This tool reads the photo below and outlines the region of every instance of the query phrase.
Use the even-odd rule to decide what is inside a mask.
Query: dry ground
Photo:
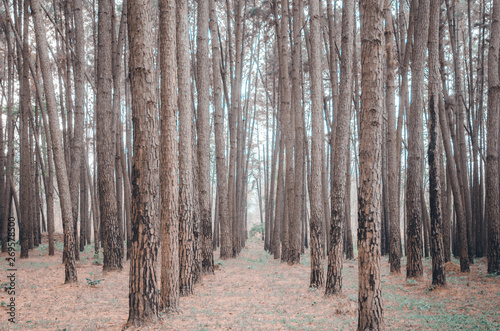
[[[356,329],[357,321],[357,261],[346,261],[344,265],[344,293],[339,297],[325,298],[322,289],[309,289],[309,258],[307,254],[302,256],[301,265],[291,267],[274,260],[270,255],[264,252],[262,242],[257,238],[252,238],[238,258],[227,261],[216,260],[217,269],[214,275],[204,276],[201,284],[197,285],[193,296],[181,299],[182,310],[177,314],[162,315],[163,319],[152,329],[163,330],[281,330],[289,329],[310,330]],[[64,270],[61,260],[62,243],[58,243],[56,256],[48,257],[46,244],[34,250],[26,261],[17,259],[17,284],[16,294],[17,324],[8,323],[6,307],[0,308],[0,330],[20,329],[49,330],[118,330],[126,323],[128,312],[128,262],[122,272],[102,274],[102,266],[94,264],[96,260],[91,246],[87,246],[77,269],[79,281],[77,285],[63,285]],[[425,278],[419,281],[406,281],[404,275],[390,275],[386,257],[382,261],[382,279],[385,321],[388,329],[416,330],[425,329],[440,329],[444,330],[467,329],[500,330],[500,277],[491,277],[486,274],[485,260],[479,260],[473,265],[470,275],[459,274],[454,263],[448,263],[448,285],[445,289],[430,290],[430,259],[425,259]],[[94,280],[104,279],[96,286],[89,286],[86,278]],[[9,295],[1,291],[0,300],[8,303]],[[6,282],[7,274],[5,270],[0,277],[0,283]],[[6,255],[2,255],[3,270],[7,269]]]

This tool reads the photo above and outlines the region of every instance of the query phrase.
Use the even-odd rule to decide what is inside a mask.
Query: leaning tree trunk
[[[159,296],[155,266],[158,250],[159,226],[159,217],[157,196],[159,195],[158,142],[157,98],[156,93],[154,61],[154,34],[152,34],[151,5],[148,0],[128,0],[128,27],[130,58],[129,62],[132,100],[133,138],[132,195],[132,252],[130,262],[129,293],[129,314],[127,326],[138,327],[144,324],[156,321],[159,313]]]
[[[31,7],[35,28],[35,32],[37,44],[37,49],[40,60],[40,66],[43,78],[49,122],[55,164],[61,207],[63,224],[65,224],[64,232],[65,242],[64,252],[66,252],[65,267],[65,283],[73,283],[77,281],[77,275],[75,263],[75,241],[73,229],[72,211],[68,177],[65,160],[61,129],[60,128],[56,105],[56,101],[48,52],[48,43],[46,38],[45,27],[41,11],[41,6],[38,0],[31,0]]]
[[[359,306],[358,315],[358,330],[385,330],[385,325],[383,317],[381,281],[380,250],[381,200],[381,160],[383,96],[383,50],[382,46],[383,30],[383,0],[366,0],[360,1],[361,21],[361,58],[362,68],[361,87],[362,91],[361,98],[359,161],[360,178],[358,196],[358,255],[359,289],[358,302]]]

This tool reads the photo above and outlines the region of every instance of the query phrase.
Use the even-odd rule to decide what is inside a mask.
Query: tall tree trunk
[[[310,52],[311,100],[312,132],[311,161],[311,177],[310,188],[311,214],[310,228],[311,246],[311,264],[310,287],[320,287],[323,283],[323,268],[321,259],[322,243],[322,238],[323,208],[322,185],[327,183],[322,183],[321,173],[323,144],[323,138],[321,135],[321,127],[323,126],[322,105],[322,99],[321,56],[322,52],[320,37],[320,25],[319,0],[309,0],[310,20],[310,40],[311,48]]]
[[[344,0],[342,8],[342,46],[341,64],[340,87],[339,101],[335,134],[335,142],[331,156],[331,165],[333,169],[331,200],[331,218],[330,241],[328,259],[328,267],[325,292],[326,295],[337,294],[341,292],[342,285],[343,245],[344,225],[346,221],[345,204],[347,185],[347,178],[345,175],[348,168],[348,160],[350,129],[350,113],[352,97],[352,69],[353,63],[352,59],[353,39],[354,11],[354,0]]]
[[[101,0],[99,4],[99,14],[98,57],[97,72],[98,70],[96,108],[96,134],[99,138],[97,142],[97,168],[101,222],[103,237],[103,271],[122,270],[123,247],[119,233],[119,226],[117,216],[116,188],[114,175],[115,171],[116,129],[112,104],[112,21],[112,0]]]
[[[76,36],[75,55],[73,59],[73,67],[75,86],[74,128],[74,132],[72,140],[71,157],[70,184],[70,190],[72,202],[72,208],[75,238],[77,238],[77,227],[79,199],[78,197],[80,181],[80,177],[82,161],[84,130],[84,116],[85,94],[85,83],[84,79],[85,65],[85,36],[83,16],[82,0],[76,0],[72,2],[75,26],[75,38]],[[75,244],[75,249],[76,259],[79,260],[79,253],[78,248]],[[80,221],[80,233],[82,230],[82,224]],[[82,215],[80,215],[80,220],[82,219]]]
[[[48,45],[39,0],[31,0],[31,7],[35,28],[38,54],[40,58],[40,67],[42,73],[48,114],[50,125],[50,130],[59,192],[63,224],[65,224],[64,232],[65,242],[64,252],[66,252],[65,267],[65,283],[73,283],[77,281],[77,275],[75,263],[75,240],[74,236],[70,192],[69,188],[68,173],[66,167],[62,138],[56,106],[56,101],[48,53]]]
[[[193,243],[194,239],[193,227],[194,219],[193,190],[193,166],[192,139],[192,119],[193,111],[190,88],[191,78],[189,47],[188,30],[188,7],[187,0],[177,0],[176,14],[177,26],[177,65],[178,87],[179,131],[179,193],[180,197],[179,202],[179,243],[180,265],[180,296],[186,296],[192,294],[194,282],[192,270],[194,259]]]
[[[129,290],[129,315],[127,325],[137,327],[157,320],[159,311],[159,296],[155,266],[158,250],[159,226],[158,195],[159,191],[157,102],[154,65],[154,51],[153,46],[155,42],[152,32],[151,3],[147,0],[128,0],[128,29],[130,56],[130,74],[132,102],[133,136],[132,197],[132,251],[130,265]]]
[[[494,0],[491,27],[491,39],[489,48],[488,63],[488,101],[487,140],[486,179],[486,217],[488,224],[488,249],[487,253],[488,261],[488,273],[500,272],[500,193],[499,170],[499,143],[500,115],[499,111],[500,103],[499,50],[500,52],[500,0]]]
[[[459,49],[459,36],[456,30],[456,20],[459,19],[455,12],[455,3],[450,6],[449,0],[446,0],[447,13],[447,17],[449,29],[450,42],[453,55],[455,100],[454,105],[456,109],[456,133],[457,139],[454,145],[457,170],[457,174],[461,190],[466,220],[467,242],[468,248],[469,262],[473,264],[474,251],[474,247],[472,239],[472,212],[469,185],[467,174],[467,167],[464,126],[465,124],[465,112],[463,104],[464,100],[462,86],[462,76]]]
[[[292,265],[300,262],[301,232],[303,209],[303,202],[305,193],[304,188],[305,179],[304,176],[305,160],[304,155],[305,130],[305,123],[304,112],[301,101],[301,70],[302,26],[303,4],[302,0],[293,0],[293,34],[292,57],[292,106],[291,111],[294,115],[294,123],[290,122],[290,132],[295,131],[295,165],[294,200],[290,206],[291,216],[289,219],[289,256],[288,263]]]
[[[439,87],[439,34],[440,0],[431,0],[430,7],[429,30],[428,40],[429,54],[429,134],[430,136],[428,149],[429,171],[429,195],[431,222],[430,236],[431,244],[432,268],[432,285],[446,285],[443,245],[441,204],[441,175],[441,166],[442,162],[439,138],[439,99],[441,95]]]
[[[210,274],[214,273],[214,266],[212,244],[212,229],[211,214],[210,191],[210,134],[209,111],[209,85],[210,87],[209,72],[208,43],[209,7],[208,1],[198,1],[197,32],[197,74],[198,94],[197,121],[198,143],[198,182],[200,213],[201,232],[202,268],[203,273]]]
[[[30,246],[30,237],[32,237],[32,214],[31,210],[33,202],[32,195],[33,190],[31,176],[31,158],[29,138],[31,131],[29,128],[29,112],[31,112],[31,105],[28,58],[29,57],[28,32],[29,19],[28,10],[28,1],[23,1],[24,7],[22,58],[18,58],[18,67],[20,83],[20,89],[19,93],[20,101],[21,120],[20,127],[20,147],[21,151],[20,164],[20,200],[24,202],[20,207],[21,214],[19,216],[19,239],[21,247],[20,258],[28,258]],[[18,14],[21,15],[21,9]]]
[[[386,96],[385,103],[388,119],[387,124],[388,130],[387,134],[388,174],[388,181],[387,186],[389,203],[388,216],[390,232],[389,245],[389,253],[390,269],[392,273],[400,273],[401,245],[401,239],[399,213],[398,165],[397,158],[402,156],[397,154],[396,122],[395,115],[395,93],[396,89],[395,82],[395,77],[396,61],[394,51],[393,22],[392,20],[391,1],[385,0],[385,31],[386,77],[385,81],[386,87]],[[399,107],[404,107],[404,105],[399,105]]]
[[[217,18],[215,4],[215,0],[209,0],[210,4],[210,19],[209,23],[212,40],[212,61],[213,83],[214,122],[216,153],[217,186],[218,198],[218,214],[220,226],[220,259],[229,259],[232,255],[232,224],[229,212],[228,197],[227,170],[227,166],[225,154],[224,125],[224,117],[222,105],[222,80],[220,68],[221,58],[218,34]]]
[[[429,18],[429,0],[414,0],[411,6],[418,6],[414,33],[414,45],[412,51],[412,74],[410,114],[408,116],[408,160],[406,202],[406,210],[408,222],[407,235],[407,245],[408,249],[407,256],[407,268],[406,273],[408,278],[420,277],[423,275],[422,254],[422,212],[421,199],[423,199],[421,193],[423,185],[423,119],[422,112],[424,104],[423,96],[424,82],[425,56],[427,47]]]
[[[383,50],[382,46],[383,30],[383,0],[365,0],[360,2],[361,22],[361,58],[362,68],[361,87],[362,91],[361,102],[359,161],[360,178],[358,196],[358,255],[359,289],[358,302],[359,306],[358,315],[358,330],[385,330],[383,315],[381,285],[380,252],[381,192],[381,160],[383,96]]]
[[[161,257],[162,261],[161,276],[161,309],[168,311],[176,311],[179,307],[179,238],[178,203],[179,199],[178,188],[178,156],[177,106],[177,74],[176,51],[176,0],[160,0],[160,58],[161,80],[161,154],[160,178],[161,186],[161,246],[162,252]]]

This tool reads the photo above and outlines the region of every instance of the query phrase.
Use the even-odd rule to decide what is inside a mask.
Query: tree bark
[[[157,98],[156,94],[153,46],[155,42],[152,32],[151,11],[151,3],[147,0],[129,0],[127,4],[128,8],[128,27],[130,58],[129,62],[132,100],[133,140],[132,193],[132,251],[130,265],[129,290],[129,316],[126,326],[139,327],[157,320],[159,311],[159,296],[155,266],[158,250],[159,226],[158,195],[159,195],[158,142]]]
[[[489,48],[488,63],[488,109],[487,132],[486,187],[486,217],[488,224],[488,248],[487,252],[488,262],[488,273],[500,272],[500,193],[499,170],[499,131],[500,127],[499,123],[500,91],[499,62],[500,40],[500,0],[494,0],[491,27],[491,39]]]
[[[197,120],[198,142],[198,182],[200,213],[201,232],[202,268],[203,273],[208,274],[213,274],[214,270],[214,266],[212,244],[212,229],[211,214],[210,191],[210,134],[209,111],[209,88],[210,84],[209,77],[208,39],[209,11],[209,5],[208,1],[199,1],[197,22],[198,26],[197,33],[197,73],[198,95]]]
[[[359,289],[358,302],[359,306],[358,315],[358,330],[385,330],[383,315],[381,285],[380,249],[381,197],[381,160],[383,97],[383,49],[382,45],[383,29],[383,0],[361,0],[360,4],[361,20],[361,60],[362,66],[361,89],[361,102],[359,160],[360,180],[358,195],[358,255]]]
[[[176,0],[161,0],[159,4],[160,8],[160,58],[161,80],[161,111],[160,115],[161,125],[161,160],[160,171],[161,193],[161,265],[161,310],[176,311],[179,307],[179,225],[178,216],[179,208],[178,203],[179,199],[178,188],[178,156],[177,106],[177,74],[176,51]]]
[[[176,14],[177,26],[177,65],[178,87],[179,131],[179,206],[179,244],[180,266],[180,296],[186,296],[192,294],[194,282],[192,270],[194,259],[194,235],[193,231],[194,219],[193,190],[193,166],[192,139],[192,119],[193,111],[190,87],[191,82],[191,78],[188,31],[188,8],[187,0],[177,0]]]
[[[408,116],[408,161],[406,193],[406,210],[408,223],[407,234],[407,278],[421,277],[423,275],[422,252],[422,212],[421,199],[423,199],[421,193],[423,185],[423,118],[422,113],[424,102],[423,98],[425,59],[428,37],[429,15],[429,0],[414,0],[411,6],[418,6],[414,33],[414,45],[412,51],[412,74],[410,114]]]
[[[321,61],[322,51],[320,37],[320,25],[319,0],[309,0],[310,20],[310,40],[311,48],[310,52],[311,100],[312,132],[311,161],[311,187],[310,191],[311,213],[310,229],[311,245],[311,262],[310,287],[320,287],[324,281],[321,257],[322,245],[322,224],[324,220],[323,213],[323,206],[322,185],[327,183],[322,183],[321,173],[322,163],[322,150],[323,138],[321,135],[321,127],[323,126],[322,103]]]

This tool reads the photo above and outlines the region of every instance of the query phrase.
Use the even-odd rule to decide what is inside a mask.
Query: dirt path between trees
[[[214,275],[204,276],[202,283],[197,285],[193,296],[181,298],[181,312],[162,316],[161,320],[151,330],[326,330],[355,329],[357,324],[357,261],[344,262],[344,293],[338,297],[324,298],[323,289],[309,289],[309,256],[302,254],[301,265],[289,266],[275,260],[262,249],[263,243],[257,237],[249,240],[239,257],[228,261],[216,260],[217,269]],[[129,263],[125,263],[123,272],[102,274],[102,266],[93,264],[95,260],[91,246],[87,246],[78,265],[78,285],[64,285],[64,268],[61,262],[61,244],[58,244],[55,257],[48,257],[46,244],[31,252],[28,260],[17,260],[16,325],[9,323],[6,306],[0,309],[0,330],[119,330],[125,324],[128,314],[128,279]],[[430,291],[430,259],[424,260],[426,276],[420,282],[407,282],[403,275],[390,275],[386,256],[382,265],[385,321],[389,329],[454,329],[459,328],[500,329],[500,277],[487,277],[485,261],[480,260],[474,264],[470,275],[461,274],[453,268],[453,262],[448,267],[448,288]],[[4,271],[0,277],[2,283],[6,282],[7,262],[2,254]],[[10,297],[7,292],[1,291],[0,300],[8,304]],[[86,277],[93,281],[101,281],[95,286],[89,286]]]

